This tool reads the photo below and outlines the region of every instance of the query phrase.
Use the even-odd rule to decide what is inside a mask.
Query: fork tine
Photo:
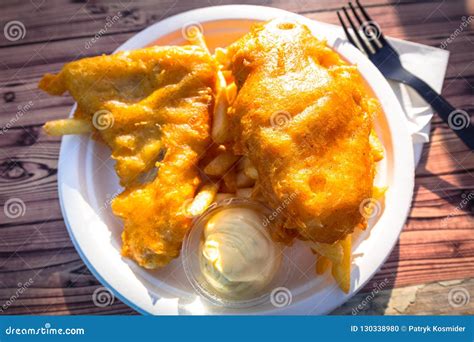
[[[367,45],[373,48],[373,52],[378,50],[378,46],[376,42],[372,42],[378,37],[375,37],[366,31],[365,27],[367,23],[371,24],[373,22],[364,22],[359,15],[353,5],[352,2],[349,2],[349,6],[351,10],[354,17],[356,18],[359,25],[358,30],[362,30],[363,36],[367,39],[365,40],[367,44]]]
[[[346,36],[352,45],[353,45],[357,48],[359,48],[357,44],[350,33],[349,32],[346,25],[341,16],[339,12],[340,11],[337,11],[337,15],[342,27],[344,31]]]
[[[370,22],[375,23],[375,21],[370,17],[368,13],[361,4],[359,0],[356,0],[356,3],[361,12],[366,20]],[[382,45],[386,44],[386,41],[384,36],[381,30],[377,27],[377,28],[379,32],[378,38]]]
[[[374,41],[376,40],[378,35],[374,36],[369,33],[368,34],[364,28],[367,24],[372,22],[374,21],[368,21],[364,22],[359,15],[353,5],[352,2],[349,2],[349,6],[354,16],[357,20],[359,24],[359,29],[363,28],[362,29],[363,34],[367,40],[367,44],[370,45],[376,52],[379,48],[379,45]],[[378,30],[376,26],[377,32]]]
[[[359,25],[363,25],[363,22],[359,15],[357,13],[353,5],[352,6],[352,2],[349,2],[349,6],[352,12],[357,20],[359,24]]]
[[[369,47],[366,43],[365,41],[360,35],[358,31],[358,29],[355,25],[345,7],[342,7],[344,13],[346,17],[349,22],[352,29],[356,37],[361,46],[366,53],[367,55],[371,55],[372,53],[371,49]]]

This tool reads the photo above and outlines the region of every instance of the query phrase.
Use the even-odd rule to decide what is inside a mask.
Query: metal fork
[[[353,34],[349,32],[348,28],[339,11],[336,13],[350,43],[362,51],[366,53],[368,57],[382,73],[386,78],[407,84],[417,91],[420,96],[428,103],[468,147],[472,150],[474,149],[474,127],[471,123],[470,116],[466,111],[454,108],[450,103],[434,90],[425,82],[406,70],[402,65],[400,61],[399,55],[396,51],[387,41],[382,33],[378,24],[373,21],[361,4],[356,0],[356,4],[364,19],[362,19],[355,7],[349,1],[349,8],[360,26],[356,26],[350,15],[345,7],[341,8],[352,30]]]

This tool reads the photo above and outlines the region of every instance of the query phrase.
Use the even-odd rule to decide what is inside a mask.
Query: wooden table
[[[57,71],[66,62],[83,57],[112,52],[118,46],[137,32],[157,21],[174,14],[200,7],[232,3],[224,0],[182,0],[101,2],[97,1],[34,0],[21,2],[4,0],[0,5],[2,28],[7,22],[18,20],[25,26],[26,34],[21,40],[9,41],[3,34],[0,38],[0,104],[0,207],[12,198],[20,198],[25,204],[24,216],[9,218],[0,210],[0,306],[4,314],[135,314],[133,310],[116,299],[111,306],[98,307],[93,304],[92,294],[100,285],[83,263],[72,244],[65,227],[59,206],[57,188],[57,164],[60,139],[48,137],[40,130],[44,121],[65,117],[73,103],[70,97],[51,97],[37,90],[37,83],[44,73]],[[474,314],[474,299],[449,304],[449,292],[466,296],[474,291],[474,221],[472,210],[474,191],[474,156],[436,116],[433,122],[431,142],[425,146],[422,159],[416,173],[416,185],[412,209],[398,244],[383,267],[361,293],[334,313],[350,315],[358,304],[367,302],[356,314]],[[428,1],[364,0],[371,14],[382,26],[387,35],[437,47],[474,13],[473,3],[468,1]],[[474,65],[473,61],[474,31],[473,22],[446,47],[452,53],[442,94],[455,105],[473,114]],[[244,2],[283,8],[324,22],[337,23],[336,11],[343,2],[324,0],[313,1],[307,0],[261,0]],[[110,27],[87,49],[87,44],[120,9],[124,16]],[[380,291],[373,300],[368,297],[377,286]],[[18,294],[19,286],[29,288]]]

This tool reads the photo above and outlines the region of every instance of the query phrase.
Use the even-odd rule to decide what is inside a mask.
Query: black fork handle
[[[402,83],[407,84],[417,91],[420,96],[429,104],[433,107],[433,108],[443,120],[471,150],[474,150],[474,126],[471,122],[469,114],[467,112],[455,108],[446,100],[425,82],[412,74],[405,70],[406,74],[403,78]]]

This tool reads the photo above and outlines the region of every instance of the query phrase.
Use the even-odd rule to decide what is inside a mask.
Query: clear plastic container
[[[265,229],[272,229],[275,222],[268,218],[272,217],[272,210],[261,203],[253,200],[241,198],[228,198],[212,205],[199,217],[195,219],[192,226],[184,240],[182,250],[182,262],[185,273],[195,291],[202,297],[215,305],[232,308],[239,308],[257,305],[269,300],[272,290],[284,286],[290,277],[290,273],[292,269],[288,253],[289,249],[282,244],[274,242],[275,246],[281,253],[280,264],[272,279],[262,289],[251,294],[247,294],[241,298],[232,294],[225,294],[216,289],[206,278],[201,269],[200,259],[201,257],[201,247],[204,241],[204,230],[207,223],[215,214],[223,210],[234,207],[247,208],[253,210],[262,215],[262,222],[265,222]]]

